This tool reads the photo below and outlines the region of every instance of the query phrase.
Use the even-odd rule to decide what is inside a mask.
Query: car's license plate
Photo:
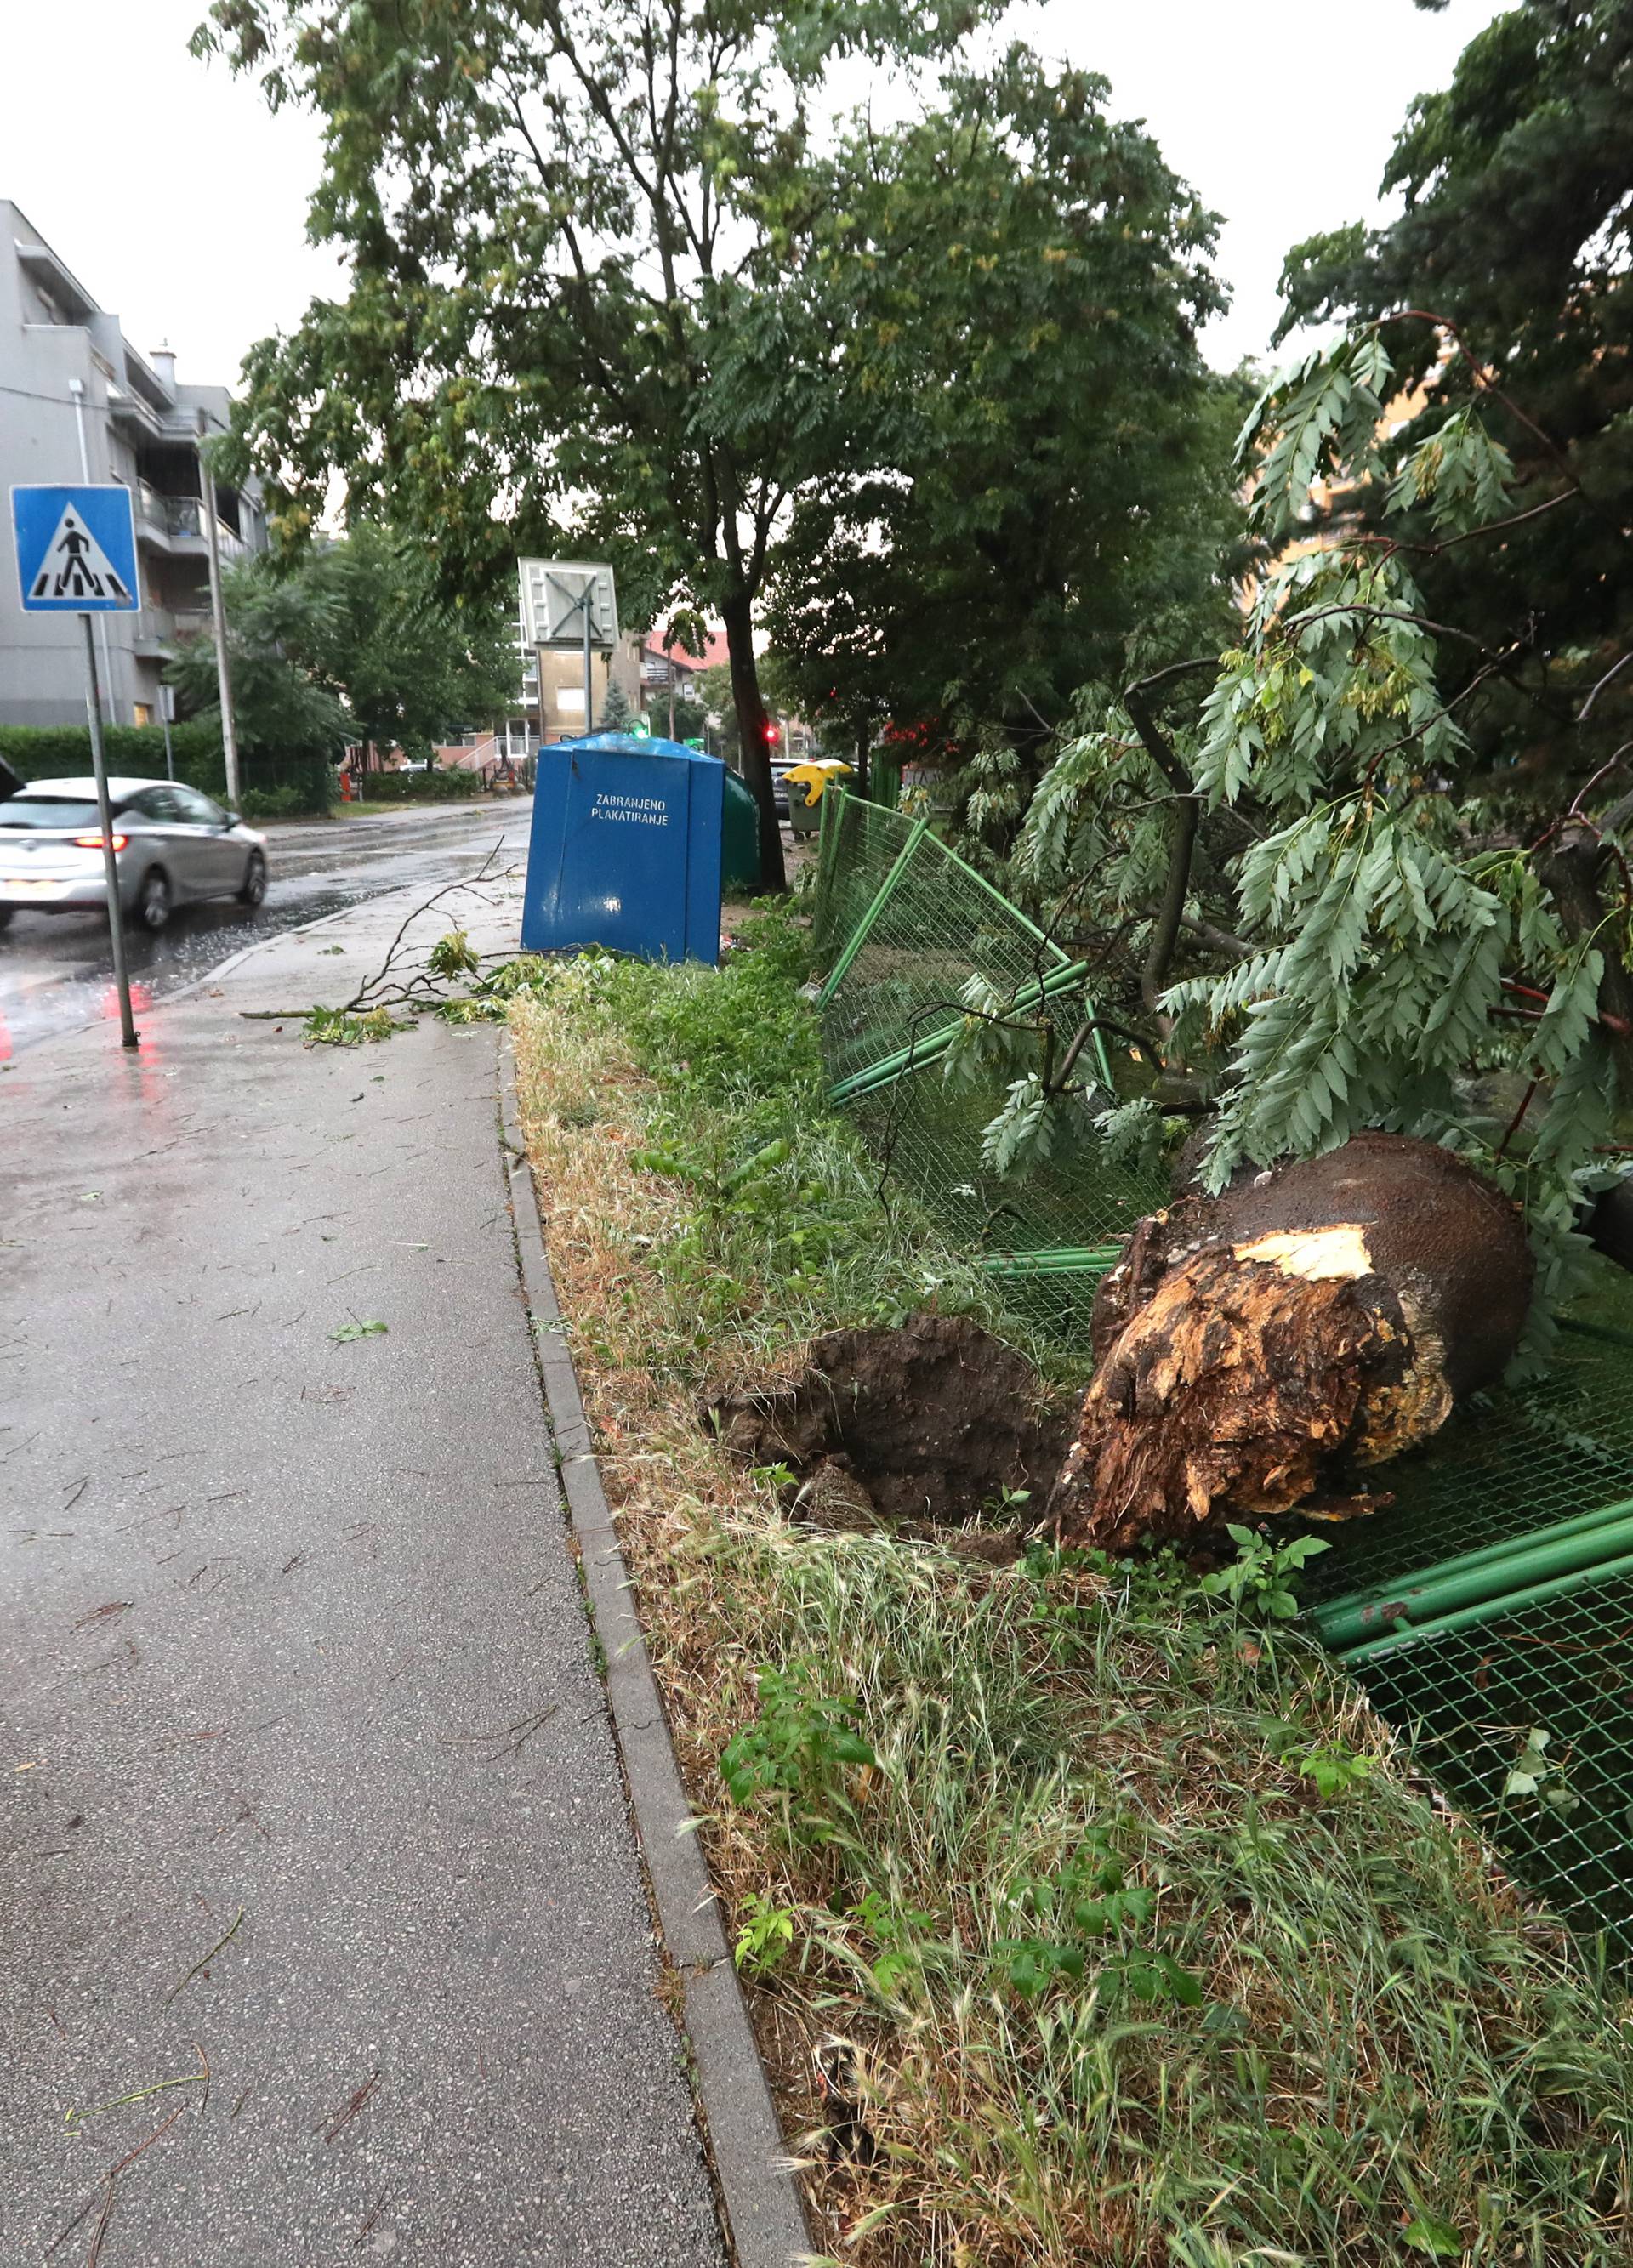
[[[10,895],[48,895],[62,887],[60,882],[54,879],[24,876],[8,877],[0,875],[0,890]]]

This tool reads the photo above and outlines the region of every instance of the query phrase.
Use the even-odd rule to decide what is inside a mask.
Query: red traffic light
[[[765,727],[765,737],[768,744],[773,745],[780,739],[780,729],[774,723],[768,721]]]

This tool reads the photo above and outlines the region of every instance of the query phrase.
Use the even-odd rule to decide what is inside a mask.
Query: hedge
[[[437,802],[470,799],[482,793],[481,780],[469,771],[398,771],[363,774],[360,783],[362,802]]]
[[[243,812],[249,817],[324,814],[335,800],[331,769],[322,752],[260,751],[240,756]],[[87,776],[92,769],[88,726],[0,726],[0,756],[25,782],[41,778]],[[187,720],[170,728],[176,777],[218,799],[225,793],[225,767],[218,732],[214,725]],[[159,778],[166,777],[165,737],[159,726],[105,725],[103,738],[107,763],[112,774]]]

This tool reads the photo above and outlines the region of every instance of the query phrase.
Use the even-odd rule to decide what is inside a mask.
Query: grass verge
[[[1129,1566],[1043,1553],[999,1572],[936,1549],[790,1528],[774,1472],[743,1473],[698,1426],[701,1390],[788,1371],[814,1332],[935,1305],[981,1312],[986,1287],[918,1221],[880,1202],[869,1165],[825,1110],[797,926],[774,916],[721,972],[659,970],[587,956],[512,1004],[521,1099],[558,1289],[655,1665],[787,2130],[805,2149],[824,2257],[878,2268],[1085,2263],[1088,2268],[1324,2268],[1437,2259],[1579,2268],[1629,2257],[1632,2113],[1626,2005],[1415,1777],[1409,1758],[1312,1646],[1278,1618],[1288,1570],[1269,1551],[1207,1594],[1171,1561]]]

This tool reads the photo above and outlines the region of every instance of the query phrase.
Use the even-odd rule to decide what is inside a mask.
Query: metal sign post
[[[12,523],[23,609],[31,612],[80,615],[85,645],[90,735],[100,820],[113,961],[119,1002],[122,1045],[129,1049],[138,1045],[130,1002],[111,803],[106,769],[92,614],[137,611],[140,600],[131,495],[122,484],[71,487],[15,486],[11,490]]]
[[[122,1045],[129,1049],[137,1046],[124,950],[123,924],[111,806],[103,747],[100,696],[92,618],[89,612],[82,614],[89,683],[90,732],[107,898],[110,937],[120,1013]]]

